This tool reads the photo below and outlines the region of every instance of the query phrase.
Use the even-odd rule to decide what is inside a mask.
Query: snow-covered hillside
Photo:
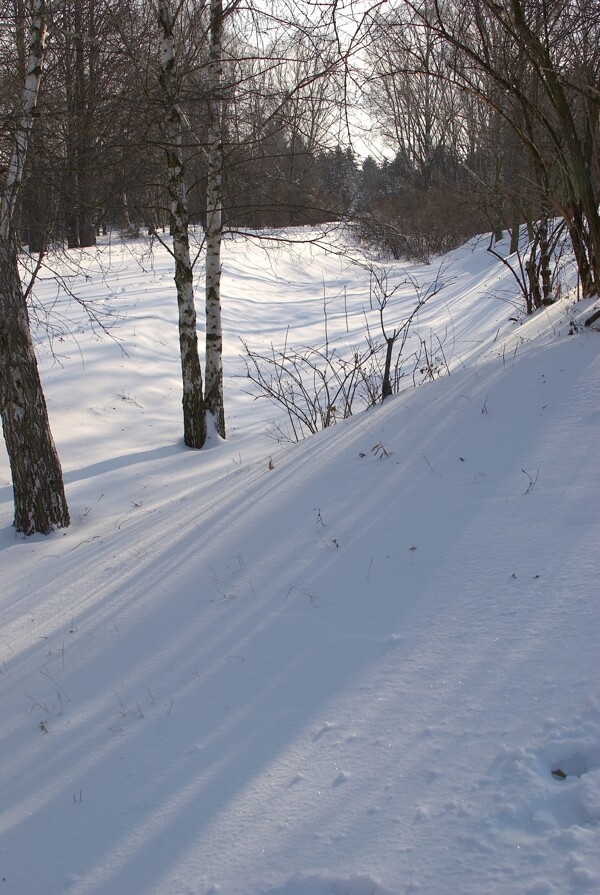
[[[599,656],[600,334],[577,326],[584,309],[566,299],[526,320],[517,318],[515,281],[477,239],[432,266],[389,264],[389,283],[403,283],[388,308],[390,326],[413,310],[416,292],[439,276],[446,285],[419,313],[414,333],[442,347],[448,375],[402,393],[296,445],[277,444],[269,435],[280,411],[251,395],[238,337],[258,348],[273,344],[322,345],[326,335],[332,344],[358,344],[366,317],[376,327],[376,312],[369,309],[369,272],[338,235],[310,243],[229,241],[224,254],[225,363],[229,437],[195,453],[182,447],[175,297],[168,253],[136,244],[104,246],[72,288],[112,320],[111,339],[97,332],[51,277],[37,286],[39,300],[64,322],[51,347],[40,332],[39,355],[53,430],[63,464],[73,524],[68,531],[25,539],[14,534],[7,460],[1,453],[0,548],[2,567],[0,662],[0,891],[9,895],[353,895],[575,895],[600,892],[600,703]]]

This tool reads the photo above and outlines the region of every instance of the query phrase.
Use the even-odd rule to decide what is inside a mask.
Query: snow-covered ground
[[[406,273],[424,289],[439,275],[446,285],[420,312],[414,330],[431,346],[443,344],[443,363],[452,373],[401,394],[296,445],[278,444],[270,435],[281,411],[251,396],[238,337],[255,347],[294,345],[324,343],[324,305],[331,344],[359,344],[366,316],[376,329],[376,312],[369,309],[369,272],[337,235],[330,244],[227,242],[224,255],[225,366],[229,438],[194,453],[181,445],[179,362],[171,262],[164,248],[105,244],[72,288],[112,320],[111,339],[98,332],[51,277],[36,292],[56,322],[52,349],[40,331],[39,358],[73,521],[69,530],[27,539],[14,535],[8,465],[2,447],[0,499],[1,610],[0,663],[0,895],[406,895],[558,895],[600,892],[600,517],[600,333],[574,326],[591,307],[564,299],[527,320],[518,317],[516,283],[477,239],[432,266],[389,264],[389,283],[403,283],[385,311],[390,325],[405,318],[416,298]]]

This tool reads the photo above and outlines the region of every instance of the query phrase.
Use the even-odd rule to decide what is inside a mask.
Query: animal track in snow
[[[317,732],[313,737],[313,742],[319,741],[323,735],[329,732],[335,728],[335,724],[329,722],[325,722],[321,728]]]

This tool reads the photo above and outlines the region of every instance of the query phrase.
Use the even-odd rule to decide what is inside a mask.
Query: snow
[[[293,345],[324,344],[324,304],[330,341],[337,346],[360,343],[366,315],[376,332],[377,314],[369,308],[369,261],[339,235],[289,231],[283,244],[239,237],[225,243],[223,261],[227,442],[214,435],[201,453],[182,447],[175,299],[170,258],[161,246],[115,242],[81,257],[87,271],[71,281],[75,293],[112,315],[111,339],[101,334],[49,275],[36,289],[40,302],[71,323],[50,345],[40,329],[37,346],[55,439],[63,464],[73,525],[46,538],[15,536],[6,456],[1,453],[0,544],[2,563],[0,678],[2,761],[0,765],[0,881],[5,895],[185,895],[472,895],[558,895],[600,892],[600,688],[598,684],[599,486],[598,333],[578,325],[594,305],[565,299],[525,320],[511,321],[520,298],[509,272],[485,251],[486,239],[472,241],[443,260],[444,289],[420,311],[413,336],[442,341],[449,374],[413,389],[410,375],[401,394],[295,445],[279,444],[269,435],[281,411],[250,395],[238,336],[254,347]],[[403,284],[389,304],[389,326],[404,319],[416,300],[407,272],[424,287],[435,279],[439,266],[387,264],[390,281]]]

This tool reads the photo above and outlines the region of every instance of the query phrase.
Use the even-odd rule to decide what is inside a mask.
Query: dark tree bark
[[[57,528],[68,527],[70,520],[63,484],[61,467],[50,429],[46,405],[31,337],[28,313],[17,268],[17,250],[12,241],[0,240],[0,400],[4,436],[11,469],[15,510],[14,524],[17,531],[29,535],[36,533],[46,534]]]

